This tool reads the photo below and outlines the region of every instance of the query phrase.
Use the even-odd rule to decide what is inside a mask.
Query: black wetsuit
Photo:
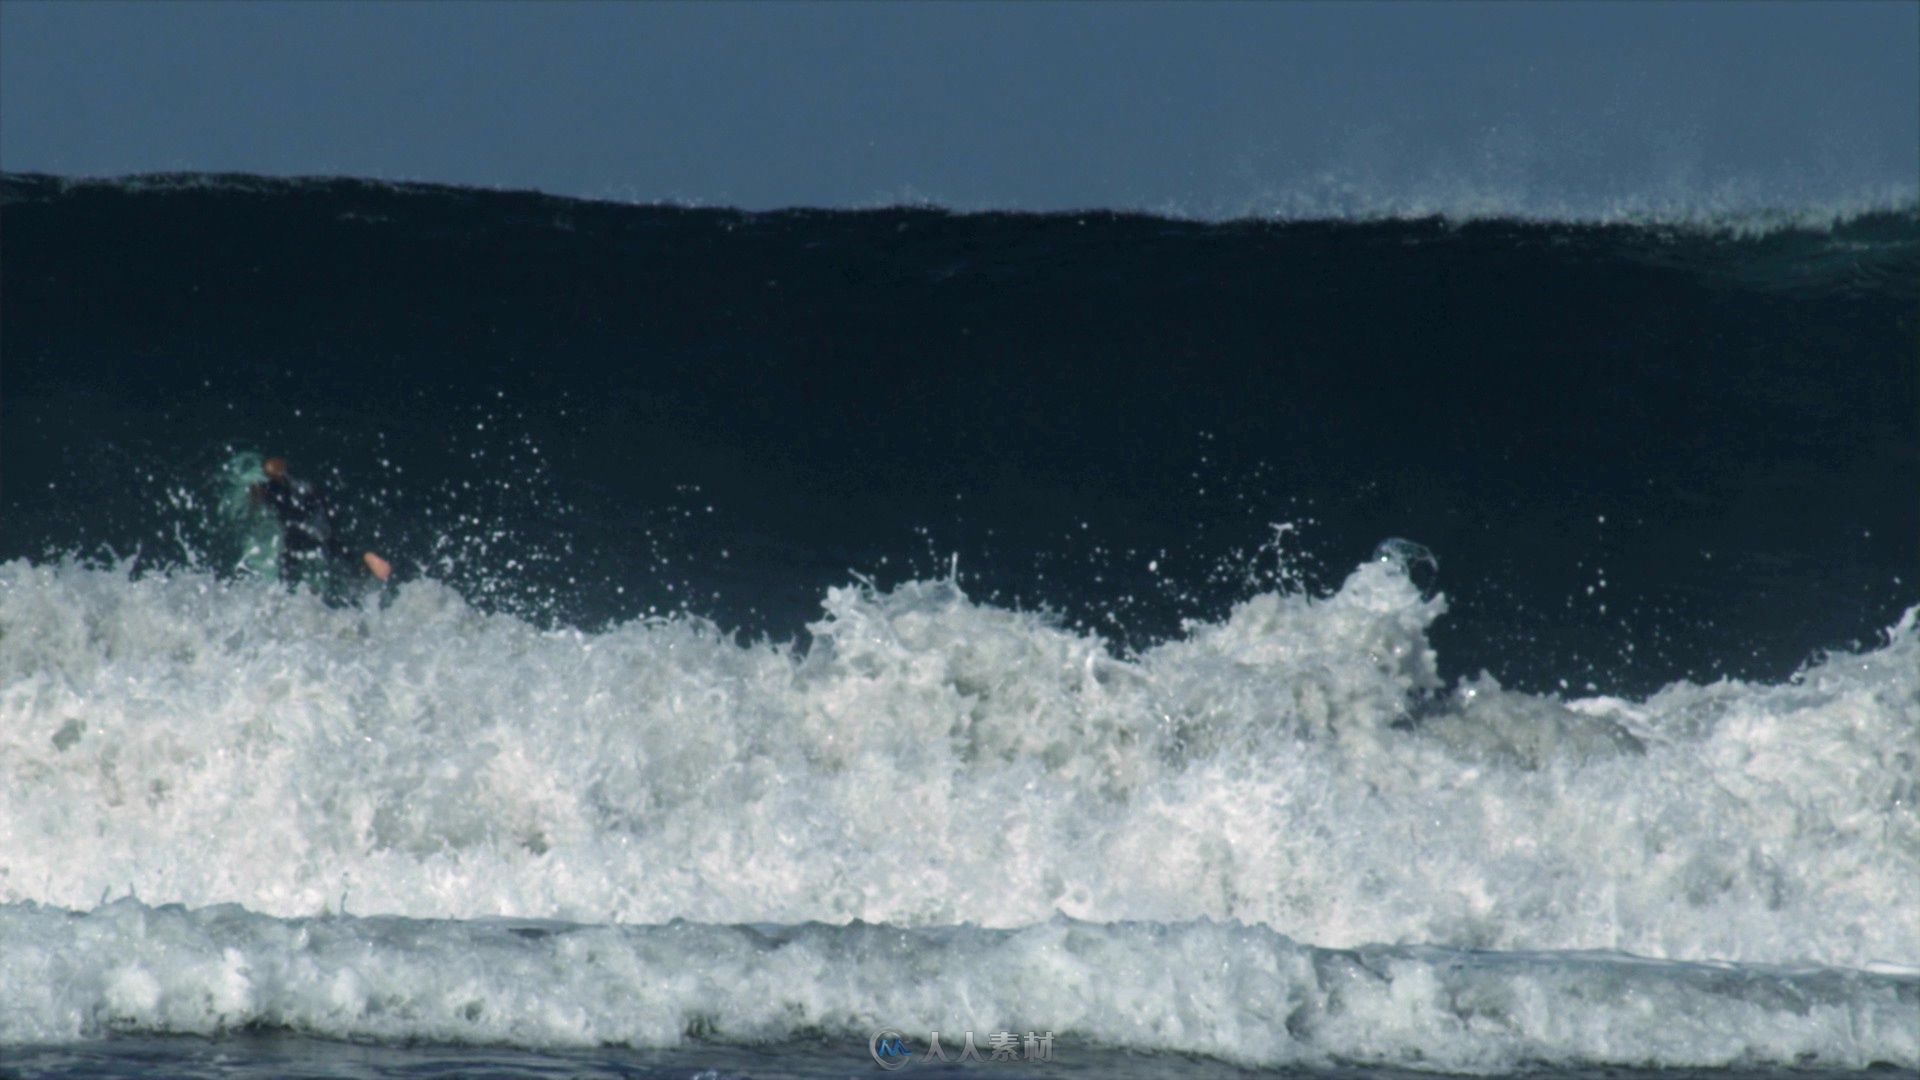
[[[283,542],[281,558],[283,579],[291,581],[298,577],[303,563],[310,564],[320,558],[359,563],[358,554],[335,536],[329,511],[318,489],[308,482],[283,476],[268,480],[257,487],[260,500],[274,511],[282,526]]]

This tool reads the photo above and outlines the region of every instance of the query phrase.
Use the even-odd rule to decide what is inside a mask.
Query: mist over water
[[[1857,1067],[1920,1063],[1920,862],[1919,413],[1915,211],[1687,225],[1385,219],[1203,224],[1134,216],[690,211],[461,190],[233,179],[104,184],[5,179],[7,366],[0,619],[0,979],[22,1004],[0,1017],[9,1045],[258,1026],[332,1037],[544,1047],[862,1039],[878,1028],[1054,1029],[1087,1045],[1202,1054],[1239,1065]],[[401,568],[396,588],[289,591],[244,491],[265,453],[326,486],[343,533]]]

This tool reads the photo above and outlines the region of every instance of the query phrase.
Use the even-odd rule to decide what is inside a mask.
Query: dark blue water
[[[360,538],[480,599],[589,625],[651,611],[690,610],[745,632],[791,636],[850,570],[889,581],[958,567],[970,592],[1004,603],[1051,607],[1128,645],[1160,639],[1187,617],[1212,617],[1276,571],[1273,524],[1284,522],[1291,569],[1324,586],[1389,535],[1413,538],[1437,552],[1453,607],[1436,640],[1449,667],[1539,689],[1645,691],[1679,676],[1784,675],[1819,649],[1867,638],[1920,596],[1920,370],[1914,363],[1920,227],[1909,213],[1750,238],[1657,228],[1423,221],[1205,224],[1116,215],[954,215],[928,210],[754,213],[588,203],[478,190],[232,178],[103,185],[14,176],[4,186],[4,556],[104,549],[167,562],[199,523],[163,496],[197,486],[232,447],[280,454],[327,482]]]

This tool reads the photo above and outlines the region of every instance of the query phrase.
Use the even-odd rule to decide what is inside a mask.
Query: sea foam
[[[1215,923],[1094,925],[1060,918],[1017,930],[811,925],[771,929],[679,923],[647,927],[480,923],[374,918],[272,919],[229,906],[190,911],[121,900],[84,915],[27,905],[0,908],[0,980],[11,1000],[0,1016],[0,1043],[53,1043],[115,1031],[215,1035],[250,1024],[339,1038],[553,1047],[606,1044],[659,1047],[700,1040],[754,1044],[823,1036],[858,1044],[877,1031],[943,1032],[958,1052],[963,1032],[1047,1033],[1062,1064],[1090,1043],[1205,1055],[1250,1065],[1392,1064],[1460,1071],[1496,1071],[1542,1062],[1647,1066],[1795,1065],[1828,1068],[1920,1062],[1920,976],[1671,963],[1597,954],[1473,954],[1427,948],[1309,949],[1265,928]]]
[[[667,922],[1031,926],[1062,916],[1091,923],[1233,921],[1325,949],[1381,944],[1488,950],[1613,950],[1673,960],[1920,966],[1920,814],[1916,813],[1920,638],[1912,612],[1874,649],[1825,657],[1783,685],[1678,683],[1644,700],[1546,698],[1507,691],[1485,676],[1443,688],[1425,631],[1446,609],[1389,560],[1364,563],[1330,596],[1265,593],[1161,646],[1130,656],[1036,615],[973,602],[949,581],[831,590],[807,647],[738,640],[695,618],[635,622],[600,633],[549,631],[475,608],[432,581],[405,585],[388,606],[339,609],[262,585],[185,572],[140,577],[68,564],[0,565],[0,899],[85,910],[119,897],[294,917],[347,913],[428,919],[543,918],[590,924]]]

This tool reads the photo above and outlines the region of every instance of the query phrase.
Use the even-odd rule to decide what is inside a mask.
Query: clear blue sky
[[[1601,215],[1620,208],[1803,208],[1896,196],[1920,186],[1920,2],[1625,3],[971,4],[70,3],[6,0],[0,6],[0,169],[93,175],[176,169],[350,175],[539,189],[571,195],[748,206],[857,206],[919,198],[961,208],[1131,207],[1206,215],[1358,209],[1477,209]]]

